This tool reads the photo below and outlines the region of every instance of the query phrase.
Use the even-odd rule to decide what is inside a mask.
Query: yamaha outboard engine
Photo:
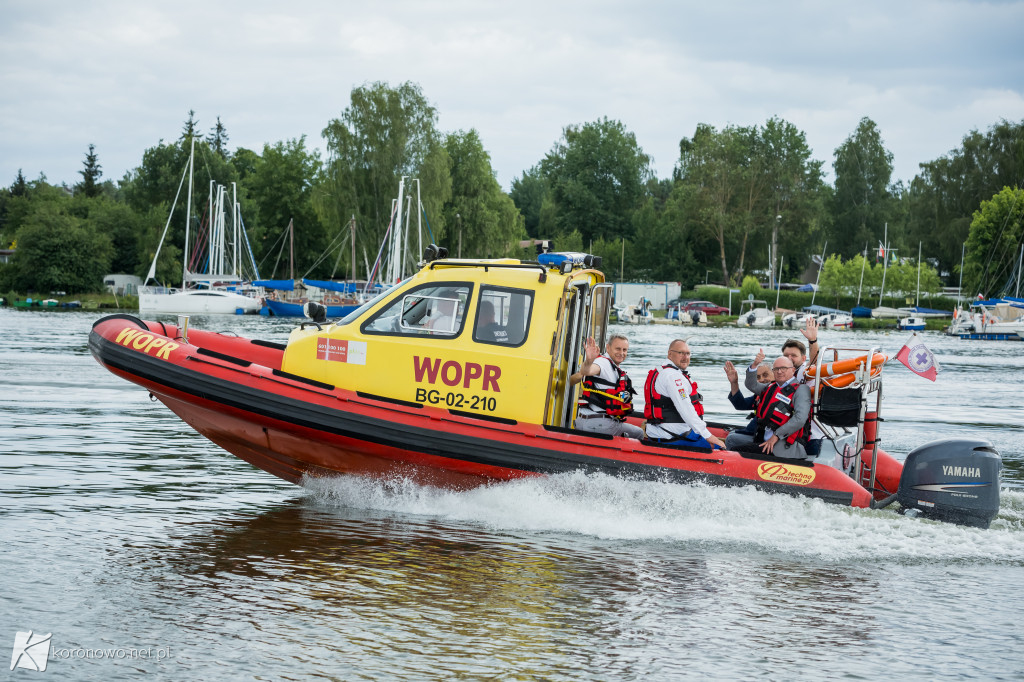
[[[907,515],[912,509],[914,515],[966,525],[987,528],[998,512],[1002,464],[1000,456],[989,441],[980,439],[943,439],[922,446],[907,454],[896,498]]]

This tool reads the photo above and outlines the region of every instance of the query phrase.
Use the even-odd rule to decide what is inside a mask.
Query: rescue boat
[[[901,506],[959,522],[987,525],[998,506],[998,455],[986,442],[934,448],[924,475],[908,481],[902,464],[879,447],[877,428],[883,365],[875,349],[854,350],[853,361],[839,359],[844,349],[823,350],[833,361],[816,366],[816,415],[828,438],[817,460],[804,462],[722,450],[669,447],[642,440],[596,434],[574,429],[579,387],[567,380],[584,361],[584,341],[591,336],[604,347],[613,291],[600,270],[600,259],[586,254],[541,253],[536,261],[448,259],[444,248],[427,248],[419,272],[331,324],[311,305],[312,319],[294,328],[285,344],[189,328],[187,316],[172,324],[117,314],[98,319],[90,333],[90,351],[109,371],[144,388],[210,441],[258,468],[297,484],[307,477],[350,475],[408,478],[418,483],[462,489],[489,483],[581,470],[641,479],[729,486],[751,486],[765,491],[805,496],[852,507],[882,507],[915,485],[955,487],[957,480],[933,479],[939,460],[982,471],[995,493],[995,510],[989,494],[976,504],[987,509],[981,514],[943,499],[937,504],[923,493],[899,499]],[[723,438],[730,426],[712,423],[711,430]],[[877,393],[876,406],[868,406],[871,393]]]

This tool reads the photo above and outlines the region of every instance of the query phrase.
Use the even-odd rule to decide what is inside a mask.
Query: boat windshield
[[[380,293],[345,316],[335,323],[338,326],[344,326],[358,319],[382,297],[388,294],[398,284],[396,284]]]
[[[467,282],[450,283],[446,282],[416,287],[378,311],[362,325],[361,330],[365,334],[405,335],[458,336],[462,328],[467,304],[472,293],[472,284]]]

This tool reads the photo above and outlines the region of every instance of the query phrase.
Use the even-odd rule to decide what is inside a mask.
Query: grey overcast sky
[[[205,134],[219,115],[229,134],[229,147],[262,150],[262,145],[307,135],[307,145],[323,149],[322,129],[349,105],[352,88],[375,81],[418,83],[438,112],[441,131],[477,129],[503,188],[545,156],[567,126],[607,118],[621,120],[652,160],[658,178],[669,177],[677,159],[679,139],[692,135],[698,122],[716,126],[761,124],[775,114],[803,130],[815,156],[830,173],[834,151],[867,115],[876,122],[895,161],[894,179],[911,180],[920,164],[947,154],[972,128],[984,131],[1000,120],[1024,121],[1024,2],[916,0],[705,2],[523,0],[514,3],[467,0],[227,2],[120,0],[0,0],[0,186],[10,186],[20,168],[29,181],[43,173],[51,183],[76,184],[89,143],[94,144],[106,179],[118,180],[140,163],[144,149],[177,138],[191,108]]]

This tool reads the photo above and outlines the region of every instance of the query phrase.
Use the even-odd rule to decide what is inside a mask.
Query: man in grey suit
[[[812,402],[810,390],[806,384],[799,383],[796,378],[796,369],[790,359],[784,355],[775,359],[772,368],[774,382],[762,383],[757,381],[757,368],[765,358],[762,348],[746,372],[744,385],[760,397],[757,413],[758,428],[754,436],[738,433],[730,433],[725,441],[726,449],[766,454],[781,458],[803,460],[807,458],[806,444],[809,433],[808,423]]]

